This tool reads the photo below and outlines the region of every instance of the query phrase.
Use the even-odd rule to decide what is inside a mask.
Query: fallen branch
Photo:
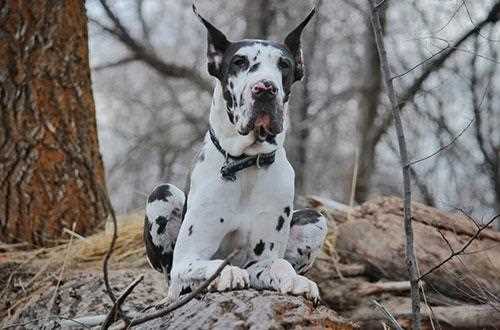
[[[472,330],[479,329],[494,329],[500,327],[500,306],[493,306],[489,304],[481,305],[440,306],[433,307],[433,315],[429,312],[424,312],[420,315],[425,320],[427,328],[430,324],[431,315],[435,322],[440,324],[441,328],[452,329],[468,329]],[[365,325],[370,325],[377,321],[383,319],[378,312],[370,312],[356,317],[356,321],[360,322],[363,329]],[[407,326],[412,317],[412,312],[408,311],[400,310],[391,313],[398,323]],[[388,316],[385,314],[384,318]]]
[[[116,318],[118,311],[128,296],[140,282],[144,279],[144,275],[141,275],[130,284],[118,298],[113,305],[102,325],[101,329],[104,330],[108,329],[109,327]]]
[[[411,290],[411,286],[409,281],[397,281],[395,282],[381,282],[373,283],[367,282],[360,285],[357,291],[361,296],[366,296],[383,293],[399,293]]]
[[[172,304],[165,309],[145,316],[132,319],[128,327],[135,326],[149,321],[166,315],[179,308],[183,306],[193,299],[201,292],[207,288],[217,277],[221,272],[229,263],[233,257],[237,254],[239,250],[235,250],[229,255],[217,269],[212,276],[211,276],[192,292],[176,302]]]
[[[388,319],[394,328],[398,330],[403,330],[403,329],[399,324],[393,315],[381,304],[375,300],[372,300],[372,303],[382,310],[387,319]]]

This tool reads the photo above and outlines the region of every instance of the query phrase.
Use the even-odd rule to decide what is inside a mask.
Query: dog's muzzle
[[[253,103],[252,115],[248,125],[245,131],[249,132],[253,130],[258,141],[263,142],[269,137],[273,137],[282,132],[283,128],[283,112],[282,107],[278,104],[277,97],[278,90],[276,86],[272,81],[266,80],[261,80],[251,87],[251,91],[254,102]]]

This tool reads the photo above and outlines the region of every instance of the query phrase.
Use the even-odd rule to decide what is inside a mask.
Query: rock
[[[311,302],[301,297],[280,294],[272,291],[241,290],[219,293],[208,293],[200,296],[167,316],[147,322],[134,328],[139,329],[286,329],[294,328],[313,329],[355,329],[352,324],[345,321],[332,310],[324,306],[315,307]],[[68,328],[72,318],[95,327],[111,307],[111,302],[104,291],[102,273],[94,271],[69,274],[57,290],[54,301],[55,284],[38,295],[33,295],[30,302],[17,311],[16,315],[3,322],[3,326],[15,324],[24,329],[50,329],[59,327]],[[146,276],[126,301],[122,308],[130,315],[138,313],[145,307],[163,298],[165,290],[162,284],[163,276],[153,271],[135,271],[112,271],[110,281],[116,292],[120,292],[142,273]],[[74,328],[83,328],[81,324]]]

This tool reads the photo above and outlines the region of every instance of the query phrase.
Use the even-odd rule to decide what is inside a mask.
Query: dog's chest
[[[275,163],[265,168],[249,167],[237,173],[235,181],[229,181],[222,178],[219,170],[225,161],[215,150],[211,150],[210,146],[205,146],[204,151],[206,156],[203,162],[197,164],[192,172],[191,189],[189,196],[188,208],[194,208],[191,214],[197,213],[202,218],[217,218],[224,219],[224,229],[230,229],[218,251],[217,257],[222,258],[236,248],[242,249],[241,256],[236,257],[243,263],[250,258],[256,243],[262,240],[268,242],[275,242],[276,252],[283,253],[289,232],[287,226],[279,223],[282,216],[288,223],[288,219],[284,214],[284,209],[291,208],[294,194],[294,173],[283,151],[277,152]]]

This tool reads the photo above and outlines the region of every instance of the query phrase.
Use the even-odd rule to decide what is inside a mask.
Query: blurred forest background
[[[108,13],[97,1],[87,1],[90,24],[91,59],[101,147],[107,171],[107,181],[113,204],[119,213],[143,206],[146,194],[156,183],[167,181],[182,187],[198,144],[206,132],[212,84],[206,71],[205,32],[193,15],[190,1],[114,1]],[[469,37],[456,48],[455,42],[472,30],[488,13],[494,1],[430,0],[389,1],[384,30],[396,86],[402,96],[427,69],[429,74],[414,96],[406,100],[403,117],[407,130],[410,158],[419,158],[453,141],[452,145],[435,157],[414,167],[412,174],[418,200],[445,209],[461,208],[481,217],[500,211],[500,129],[500,103],[498,61],[500,27],[492,25]],[[377,55],[365,0],[320,1],[319,14],[303,37],[307,74],[302,84],[296,84],[291,103],[291,127],[287,139],[287,152],[296,172],[297,193],[323,195],[350,204],[354,176],[357,172],[353,200],[359,204],[374,195],[400,195],[400,177],[397,149],[388,101],[384,94]],[[302,18],[312,4],[308,1],[223,0],[199,2],[200,11],[226,33],[230,39],[257,38],[283,39],[287,31]],[[433,67],[433,60],[450,50],[454,53],[442,64]]]
[[[124,0],[111,2],[107,12],[96,0],[87,3],[90,28],[91,59],[101,147],[107,171],[107,181],[113,204],[120,214],[143,206],[146,194],[159,182],[169,181],[182,188],[193,157],[206,131],[213,82],[206,71],[206,33],[193,14],[190,1]],[[498,62],[500,27],[492,24],[469,36],[471,30],[488,15],[494,1],[430,0],[389,1],[385,19],[385,34],[395,84],[404,104],[403,117],[408,137],[410,159],[420,158],[454,141],[448,148],[433,158],[414,166],[412,174],[418,200],[445,209],[461,208],[481,217],[500,211],[500,129],[500,103]],[[303,37],[307,74],[303,82],[295,85],[291,105],[291,127],[287,139],[287,152],[296,172],[297,193],[323,195],[345,203],[362,202],[375,195],[400,195],[400,174],[397,149],[388,101],[384,94],[377,54],[365,0],[320,1],[319,14]],[[313,5],[310,1],[222,0],[198,2],[199,10],[233,40],[248,38],[268,38],[280,41]],[[434,60],[451,51],[444,63],[436,65]],[[416,87],[415,96],[404,100],[405,92]],[[414,83],[426,73],[421,87]],[[356,172],[356,186],[352,197],[353,176]],[[464,43],[454,44],[466,35]]]

